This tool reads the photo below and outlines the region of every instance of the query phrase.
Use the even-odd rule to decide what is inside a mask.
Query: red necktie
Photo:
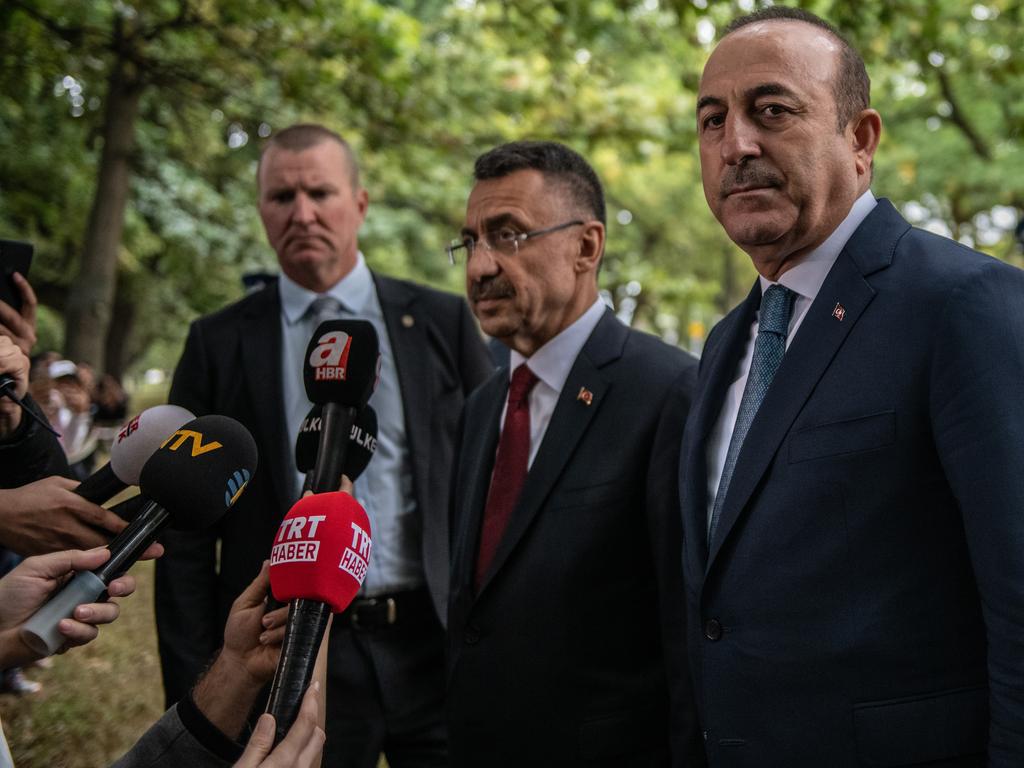
[[[475,572],[474,587],[478,590],[491,563],[520,495],[527,473],[530,448],[530,427],[529,394],[538,379],[524,362],[514,371],[508,393],[508,402],[485,508]]]

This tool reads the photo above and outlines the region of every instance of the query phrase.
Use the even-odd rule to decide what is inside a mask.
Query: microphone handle
[[[314,467],[311,490],[314,494],[337,491],[344,466],[352,424],[358,412],[355,408],[331,402],[323,405],[321,430],[316,463]]]
[[[110,558],[103,564],[92,572],[106,584],[129,569],[154,541],[170,520],[170,514],[156,502],[148,501],[136,518],[112,540],[108,547],[111,552]]]
[[[74,493],[95,504],[102,504],[129,486],[117,478],[109,462],[81,482],[79,486],[74,489]]]
[[[63,645],[66,638],[57,630],[60,620],[71,617],[75,608],[79,605],[105,600],[106,587],[111,581],[130,567],[153,541],[169,520],[169,514],[155,502],[149,501],[135,520],[116,537],[109,546],[111,553],[110,559],[96,570],[77,573],[74,578],[52,596],[20,629],[21,638],[37,655],[46,656],[53,654]]]
[[[310,683],[319,649],[331,612],[327,604],[319,601],[306,599],[292,599],[278,666],[272,685],[267,710],[275,719],[275,746],[283,739],[297,718],[302,699]]]

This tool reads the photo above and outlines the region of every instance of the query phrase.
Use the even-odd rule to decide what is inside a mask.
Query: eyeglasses
[[[528,232],[520,232],[509,226],[504,226],[492,232],[483,234],[480,239],[467,235],[460,239],[454,240],[445,248],[450,264],[457,265],[463,258],[467,261],[471,258],[475,249],[480,246],[505,256],[516,256],[521,244],[529,239],[538,237],[574,226],[582,225],[586,222],[579,220],[574,220],[554,226]]]

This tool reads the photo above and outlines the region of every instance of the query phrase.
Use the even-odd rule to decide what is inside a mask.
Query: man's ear
[[[596,273],[604,252],[605,230],[604,225],[598,221],[588,221],[583,226],[583,231],[580,241],[580,246],[576,261],[576,270],[581,273],[592,271]]]
[[[870,178],[873,156],[877,148],[880,138],[882,125],[879,113],[873,109],[864,109],[850,123],[847,128],[847,134],[855,156],[855,162],[858,176],[866,176]]]

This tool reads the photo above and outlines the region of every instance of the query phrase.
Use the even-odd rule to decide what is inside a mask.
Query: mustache
[[[469,297],[473,301],[508,298],[515,296],[515,289],[509,281],[501,277],[491,277],[472,282],[469,288]]]
[[[749,161],[743,164],[728,167],[725,174],[720,183],[720,197],[725,198],[737,188],[748,187],[777,187],[782,185],[783,179],[779,173],[764,162]]]

